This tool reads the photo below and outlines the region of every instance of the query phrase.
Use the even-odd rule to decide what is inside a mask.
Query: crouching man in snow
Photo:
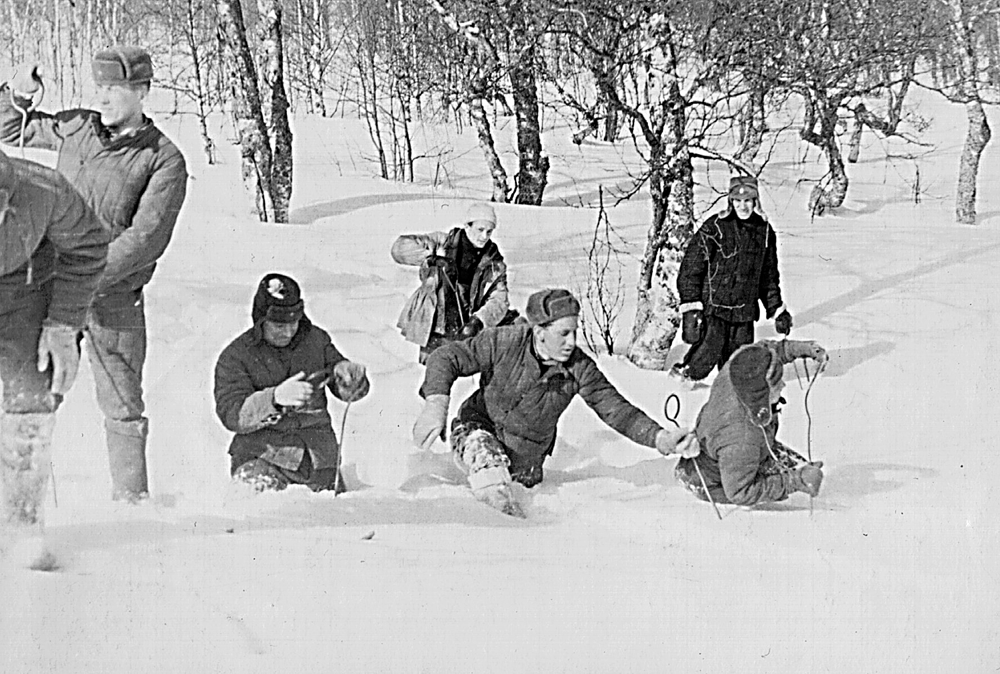
[[[326,387],[340,400],[350,403],[366,397],[370,387],[364,366],[346,359],[333,344],[327,332],[311,323],[305,314],[298,284],[288,276],[272,273],[260,280],[253,302],[252,313],[253,326],[227,346],[220,356],[215,371],[216,412],[225,427],[236,434],[230,446],[231,470],[234,479],[252,484],[259,492],[266,489],[281,490],[292,484],[304,484],[316,491],[329,490],[344,491],[339,481],[340,449],[327,406]]]
[[[789,494],[796,492],[818,495],[823,476],[821,462],[808,463],[803,457],[776,440],[778,425],[777,414],[783,388],[783,366],[799,358],[810,358],[824,367],[828,358],[824,349],[812,341],[763,341],[740,347],[723,367],[712,385],[709,399],[699,413],[695,430],[701,449],[700,456],[680,460],[675,470],[676,478],[702,500],[709,500],[704,490],[706,485],[713,501],[747,506],[786,499]],[[704,487],[694,462],[698,464],[705,481]]]
[[[414,442],[425,450],[444,434],[452,384],[459,377],[480,374],[480,388],[461,405],[451,427],[451,445],[457,462],[468,474],[469,484],[477,498],[511,516],[525,516],[510,487],[512,480],[530,488],[542,481],[544,460],[554,451],[558,418],[578,393],[606,424],[638,444],[657,449],[663,456],[677,452],[680,442],[681,456],[695,456],[699,450],[688,430],[666,430],[626,400],[603,375],[591,358],[575,346],[580,304],[566,289],[548,289],[530,295],[526,310],[527,322],[484,330],[472,339],[443,346],[428,357],[421,395],[425,397],[425,405],[413,429]]]
[[[80,359],[79,342],[87,311],[105,267],[110,233],[65,179],[53,170],[0,153],[0,376],[3,386],[2,414],[0,418],[0,529],[8,529],[19,548],[25,543],[35,550],[24,552],[34,558],[19,560],[34,566],[46,555],[41,535],[43,498],[50,474],[52,437],[56,410],[75,380]]]

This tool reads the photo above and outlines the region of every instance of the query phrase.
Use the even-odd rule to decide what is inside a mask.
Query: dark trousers
[[[308,486],[313,492],[336,490],[338,494],[344,490],[337,485],[336,468],[313,470],[310,456],[307,451],[303,456],[302,462],[296,470],[285,469],[259,458],[232,467],[233,479],[252,485],[256,491],[274,490],[281,491],[293,484],[302,484]]]
[[[88,317],[86,349],[93,373],[98,405],[103,414],[114,498],[132,498],[145,495],[148,491],[146,459],[146,445],[148,433],[148,419],[144,416],[143,371],[147,345],[147,337],[142,290],[96,298]]]
[[[47,315],[52,293],[52,282],[39,285],[25,285],[23,278],[2,278],[0,282],[0,378],[3,384],[3,394],[2,407],[4,412],[13,414],[54,412],[62,400],[51,392],[51,368],[45,372],[37,372],[37,351],[43,321]]]
[[[716,367],[721,368],[738,348],[754,341],[754,322],[729,322],[710,315],[705,315],[701,340],[690,347],[681,364],[682,369],[687,377],[693,380],[702,380]]]

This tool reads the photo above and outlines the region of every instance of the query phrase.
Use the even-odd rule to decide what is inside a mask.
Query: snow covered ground
[[[472,135],[426,128],[425,144],[450,150],[441,171],[428,161],[418,184],[388,183],[374,178],[362,126],[353,120],[297,119],[294,226],[265,225],[247,215],[233,150],[216,166],[205,165],[192,117],[160,120],[186,153],[193,180],[176,235],[147,292],[150,346],[146,370],[152,502],[135,508],[112,503],[102,432],[87,365],[59,415],[54,456],[58,507],[48,501],[49,534],[63,567],[54,574],[4,568],[0,582],[0,672],[414,672],[991,672],[1000,668],[1000,552],[998,366],[1000,323],[1000,149],[993,142],[983,156],[978,228],[952,225],[953,184],[964,131],[963,109],[925,100],[934,146],[920,151],[869,137],[843,209],[811,223],[804,210],[811,180],[822,176],[823,163],[790,136],[763,175],[765,204],[778,232],[785,297],[795,316],[794,338],[819,340],[832,354],[831,366],[810,392],[812,454],[828,466],[823,492],[812,505],[801,494],[773,507],[750,510],[722,506],[723,520],[673,482],[673,462],[617,436],[581,403],[569,407],[544,483],[524,495],[530,519],[515,522],[477,503],[462,486],[443,444],[423,455],[409,443],[422,369],[394,326],[399,310],[416,283],[414,270],[396,267],[387,252],[396,234],[451,227],[472,198],[488,197],[488,185]],[[350,409],[344,443],[347,494],[337,498],[299,488],[251,499],[228,486],[227,434],[214,416],[210,382],[216,356],[247,325],[253,286],[268,271],[290,272],[303,285],[308,313],[349,357],[368,365],[373,392]],[[594,219],[597,187],[621,184],[636,165],[632,153],[595,142],[573,147],[563,126],[544,139],[553,164],[545,208],[499,206],[497,240],[511,267],[512,301],[521,309],[529,293],[546,286],[582,287]],[[622,358],[602,356],[599,363],[627,396],[659,420],[664,398],[678,386],[663,373],[639,371]],[[648,204],[638,200],[611,210],[611,221],[628,245],[623,341],[632,317],[634,279],[648,220]],[[781,439],[804,452],[808,430],[802,391],[789,367]],[[703,389],[679,391],[688,424],[708,394]],[[466,381],[453,393],[453,408],[473,387]],[[912,203],[918,167],[922,202]],[[338,428],[344,405],[331,403]]]

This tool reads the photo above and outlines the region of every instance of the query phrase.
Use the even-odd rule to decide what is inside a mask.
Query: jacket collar
[[[113,137],[110,129],[103,125],[100,120],[100,113],[94,111],[91,116],[91,122],[96,133],[102,144],[106,147],[128,144],[138,139],[144,139],[149,136],[155,127],[150,119],[144,115],[142,125],[133,132],[123,136]]]

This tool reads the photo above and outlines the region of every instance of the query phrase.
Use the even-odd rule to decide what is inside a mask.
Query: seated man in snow
[[[452,385],[458,377],[480,374],[480,388],[461,405],[451,427],[451,443],[457,463],[468,473],[469,484],[477,498],[509,515],[524,517],[510,487],[512,480],[530,488],[542,481],[544,461],[554,449],[558,418],[578,393],[606,424],[638,444],[657,449],[663,456],[676,452],[680,442],[683,456],[697,455],[697,444],[687,430],[666,430],[626,400],[598,369],[594,361],[575,346],[580,304],[566,289],[548,289],[530,295],[526,310],[527,323],[488,329],[468,340],[446,344],[429,356],[421,392],[426,402],[413,430],[415,444],[427,450],[444,433]]]
[[[712,385],[709,399],[699,413],[695,430],[702,452],[695,458],[683,458],[675,469],[676,477],[700,499],[747,506],[765,502],[784,500],[790,493],[801,492],[818,495],[823,476],[821,462],[808,463],[805,459],[776,440],[778,425],[777,414],[783,388],[783,366],[799,358],[812,358],[823,368],[828,358],[824,349],[815,342],[786,340],[778,341],[763,340],[740,348],[723,367]],[[704,487],[694,462],[700,467],[705,483]]]
[[[257,288],[252,307],[253,326],[232,342],[222,353],[216,366],[214,388],[217,413],[224,426],[236,434],[230,446],[231,472],[236,480],[248,482],[258,489],[282,490],[291,484],[305,484],[315,491],[328,490],[343,491],[339,479],[339,445],[327,407],[325,388],[347,403],[362,399],[369,392],[369,383],[364,366],[347,360],[333,344],[327,332],[311,323],[305,315],[298,284],[289,277],[273,273],[265,276]]]

